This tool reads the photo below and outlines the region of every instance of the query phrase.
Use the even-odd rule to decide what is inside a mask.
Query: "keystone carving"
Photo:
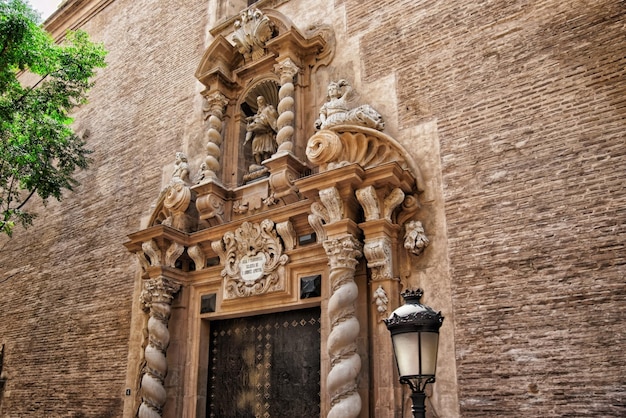
[[[244,297],[284,290],[285,286],[284,267],[288,260],[288,256],[283,253],[283,246],[277,234],[273,221],[266,219],[260,224],[245,222],[233,232],[227,232],[220,241],[211,242],[212,248],[219,255],[221,262],[224,267],[221,274],[224,278],[224,299],[230,299]],[[281,231],[286,233],[290,228],[282,226]]]

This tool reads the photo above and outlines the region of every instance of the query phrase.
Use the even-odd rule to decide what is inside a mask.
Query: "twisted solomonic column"
[[[279,114],[277,122],[277,132],[276,141],[278,145],[278,152],[289,152],[293,150],[294,118],[294,88],[293,79],[300,69],[291,59],[287,58],[276,66],[276,71],[280,78],[281,86],[279,90],[279,101],[277,110]]]
[[[146,281],[141,296],[141,302],[149,313],[149,317],[147,325],[148,335],[148,343],[145,349],[145,365],[142,371],[141,386],[142,401],[137,416],[141,418],[161,418],[163,407],[166,401],[166,392],[164,382],[167,372],[167,364],[166,353],[170,340],[170,334],[168,328],[168,323],[171,311],[171,301],[180,288],[179,284],[170,279],[163,277],[157,277]]]
[[[206,115],[204,120],[208,120],[207,141],[206,149],[207,153],[203,166],[202,179],[206,180],[210,178],[217,179],[217,174],[221,167],[220,162],[221,153],[220,146],[222,142],[222,134],[224,114],[223,113],[228,102],[227,98],[219,92],[213,92],[205,96],[206,101],[203,109]]]
[[[347,235],[327,240],[322,244],[329,258],[330,270],[329,274],[332,293],[328,303],[328,312],[331,328],[327,345],[331,364],[331,368],[327,378],[327,387],[332,405],[327,418],[351,418],[359,416],[361,409],[361,399],[357,389],[357,379],[361,369],[361,359],[357,351],[357,338],[360,332],[359,323],[356,314],[356,305],[358,294],[358,289],[354,279],[357,260],[361,255],[361,243],[351,235]]]

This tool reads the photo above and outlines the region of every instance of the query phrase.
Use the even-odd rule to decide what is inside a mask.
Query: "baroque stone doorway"
[[[316,307],[249,317],[211,321],[209,359],[207,417],[256,418],[287,417],[320,417],[320,308]]]

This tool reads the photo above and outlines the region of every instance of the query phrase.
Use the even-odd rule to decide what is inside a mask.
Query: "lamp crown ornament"
[[[420,303],[420,300],[423,295],[422,289],[407,290],[400,294],[405,299],[405,304],[401,306],[391,313],[390,318],[383,320],[393,335],[397,329],[407,327],[418,327],[425,331],[438,332],[443,322],[444,318],[440,312],[436,312],[431,308]]]

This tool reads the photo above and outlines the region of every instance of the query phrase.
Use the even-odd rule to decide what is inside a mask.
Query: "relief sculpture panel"
[[[221,240],[212,243],[213,250],[219,255],[221,263],[224,267],[221,274],[224,279],[224,299],[230,299],[263,294],[271,292],[281,291],[285,289],[285,278],[284,267],[288,260],[288,256],[283,253],[284,248],[277,232],[273,221],[266,219],[259,224],[255,223],[245,222],[233,232],[227,232]]]

